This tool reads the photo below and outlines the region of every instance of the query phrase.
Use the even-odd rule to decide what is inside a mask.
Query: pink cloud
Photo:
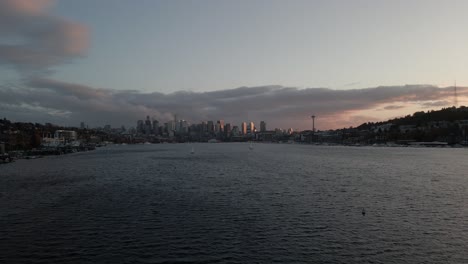
[[[89,45],[89,30],[84,26],[80,24],[70,22],[66,22],[62,24],[62,33],[64,37],[64,41],[63,50],[65,54],[73,56],[83,55],[83,52],[87,50]]]
[[[67,62],[72,58],[84,55],[89,45],[89,31],[87,27],[83,25],[63,18],[57,17],[49,13],[49,7],[55,1],[47,0],[2,0],[0,3],[0,33],[3,41],[0,41],[0,64],[5,64],[13,67],[17,69],[23,74],[30,74],[36,72],[46,72],[52,66]]]
[[[54,1],[52,0],[2,0],[1,7],[4,11],[11,14],[24,15],[38,15],[43,14]]]
[[[40,37],[39,35],[37,43],[42,48],[61,56],[78,56],[83,55],[88,48],[89,44],[89,33],[88,29],[84,26],[80,24],[65,20],[59,19],[53,24],[49,27],[48,32],[43,33]]]

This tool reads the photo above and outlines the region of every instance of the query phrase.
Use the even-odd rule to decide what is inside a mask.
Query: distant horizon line
[[[8,117],[3,117],[2,120],[9,121],[13,123],[25,123],[50,125],[59,127],[68,128],[74,128],[81,129],[80,127],[82,122],[86,125],[86,122],[83,121],[79,121],[80,126],[70,125],[62,125],[55,123],[48,122],[44,122],[20,121],[6,118]],[[86,129],[99,129],[109,125],[111,128],[120,128],[125,127],[125,129],[132,129],[130,128],[136,129],[136,126],[129,126],[128,128],[123,124],[119,126],[113,126],[109,124],[105,124],[100,126],[92,126],[91,128],[87,125]],[[391,120],[396,119],[403,118],[411,114],[407,114],[390,118],[380,121],[371,121],[363,122],[357,125],[355,126],[360,126],[360,125],[368,123],[376,123],[387,122]],[[417,111],[413,113],[422,112],[427,113],[433,111],[439,111],[451,108],[459,109],[460,108],[466,108],[465,104],[460,106],[443,107],[439,109],[431,109],[424,111]],[[212,121],[215,124],[220,120],[226,121],[224,119],[206,120],[199,123],[193,123],[187,120],[183,119],[179,119],[178,121],[188,121],[190,125],[198,125],[204,122],[208,122]],[[292,127],[284,128],[276,127],[272,130],[279,129],[283,130],[288,129],[292,129],[295,131],[312,131],[312,129],[295,129]],[[354,126],[350,126],[346,127],[333,129],[322,129],[314,128],[318,131],[337,130],[351,128],[356,127]],[[158,123],[164,124],[175,120],[171,120],[160,122],[157,119]],[[254,121],[245,122],[245,121],[239,124],[253,122],[255,125]],[[268,122],[264,120],[260,120],[260,124],[262,121],[268,124]],[[147,119],[139,119],[137,121],[144,121]],[[225,124],[234,124],[231,122],[225,122]],[[266,131],[272,131],[271,129]],[[240,126],[236,125],[232,125],[235,126]]]

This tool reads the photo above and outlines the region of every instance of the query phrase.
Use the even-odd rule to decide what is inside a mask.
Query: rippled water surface
[[[0,263],[468,263],[468,149],[437,149],[324,147],[304,145],[256,144],[251,152],[246,144],[176,144],[112,146],[93,151],[0,165]],[[193,145],[196,154],[189,154]]]

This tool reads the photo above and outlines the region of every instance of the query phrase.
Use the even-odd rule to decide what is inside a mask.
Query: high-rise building
[[[179,128],[178,132],[184,134],[188,133],[189,123],[185,120],[180,120],[179,124]]]
[[[228,123],[224,126],[224,132],[225,136],[229,137],[231,134],[231,125],[232,124]]]
[[[80,128],[83,129],[85,129],[85,123],[83,122],[80,123]]]
[[[145,121],[144,132],[147,135],[151,134],[152,126],[151,121],[149,116],[148,115]]]
[[[204,120],[201,125],[201,132],[203,133],[207,133],[208,131],[208,127],[206,122]]]
[[[208,121],[207,124],[208,132],[210,133],[214,133],[214,125],[213,121]]]
[[[199,135],[202,130],[202,124],[191,124],[189,127],[189,131],[190,135],[194,135],[198,134]]]
[[[138,120],[137,123],[137,128],[136,126],[137,134],[143,134],[144,132],[144,121],[142,120]]]
[[[265,132],[267,130],[266,127],[266,122],[265,121],[261,121],[260,124],[260,130],[261,132]]]
[[[169,121],[168,120],[167,127],[168,132],[174,131],[172,132],[174,132],[176,128],[176,122],[173,120]]]
[[[176,124],[175,131],[178,133],[182,133],[182,124],[183,120],[177,120],[175,124]]]
[[[152,125],[153,125],[152,128],[153,134],[158,135],[159,135],[159,124],[158,120],[155,120],[154,118]]]
[[[241,134],[246,135],[247,133],[247,124],[246,122],[242,122],[241,127]]]
[[[247,125],[247,134],[252,134],[256,131],[255,130],[254,122],[249,122]]]
[[[239,136],[240,133],[239,128],[238,126],[233,126],[231,133],[233,136]]]
[[[224,130],[224,120],[219,120],[218,119],[217,124],[219,124],[220,130],[219,132],[223,132]]]

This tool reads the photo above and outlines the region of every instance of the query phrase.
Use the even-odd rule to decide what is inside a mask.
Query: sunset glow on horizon
[[[467,35],[468,17],[463,14],[468,7],[467,1],[344,1],[218,1],[206,0],[194,2],[178,1],[101,1],[5,0],[0,2],[0,68],[0,107],[3,117],[17,121],[36,122],[50,122],[62,125],[76,126],[83,121],[91,125],[134,126],[136,121],[147,116],[163,121],[171,119],[175,113],[189,122],[223,119],[235,124],[245,121],[266,121],[271,128],[311,129],[311,114],[317,115],[316,127],[321,130],[347,127],[404,116],[416,112],[455,106],[455,96],[453,82],[457,82],[457,106],[468,105],[468,63]]]

